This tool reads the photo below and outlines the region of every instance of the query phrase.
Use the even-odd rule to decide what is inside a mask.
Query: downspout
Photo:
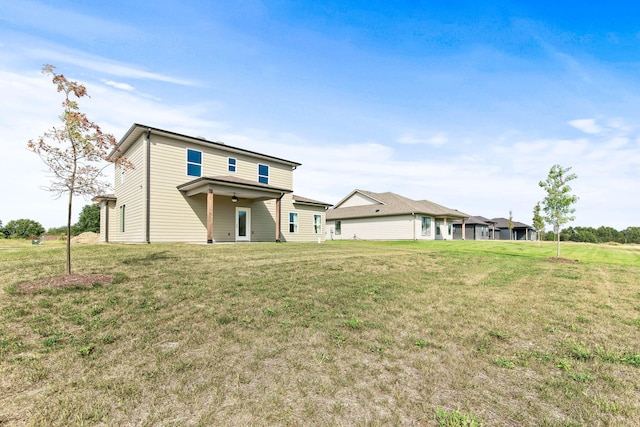
[[[276,239],[276,243],[280,243],[281,241],[281,234],[282,236],[281,227],[281,208],[282,200],[285,194],[286,193],[281,193],[280,197],[276,200],[276,228],[277,232]]]
[[[146,140],[147,144],[146,151],[146,187],[145,208],[146,212],[145,231],[145,241],[148,245],[150,242],[150,213],[151,209],[150,204],[150,168],[151,152],[150,154],[151,146],[150,138],[151,136],[151,130],[149,127],[147,130],[147,136]]]
[[[103,203],[105,203],[105,243],[109,243],[109,201],[107,200]]]

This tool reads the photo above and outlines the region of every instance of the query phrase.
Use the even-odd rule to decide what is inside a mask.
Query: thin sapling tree
[[[540,246],[540,243],[545,224],[544,219],[541,214],[541,210],[540,201],[534,206],[533,213],[533,225],[536,230],[537,234],[537,238],[538,246]]]
[[[110,134],[104,133],[98,125],[90,120],[80,110],[77,99],[88,96],[85,86],[77,82],[69,80],[63,75],[55,72],[55,67],[51,65],[44,65],[41,72],[50,77],[58,92],[63,94],[64,98],[62,103],[63,111],[60,117],[62,125],[51,129],[37,139],[28,141],[28,148],[40,156],[51,172],[51,185],[45,189],[53,193],[57,199],[66,194],[68,195],[66,259],[66,274],[71,275],[71,248],[70,244],[73,196],[95,195],[106,191],[110,186],[104,179],[103,171],[108,165],[108,154],[118,148],[115,138]],[[127,168],[132,166],[127,159],[122,157],[115,161]]]
[[[557,240],[557,257],[560,258],[560,231],[563,225],[576,218],[572,215],[575,211],[574,205],[578,199],[577,195],[570,194],[572,190],[569,182],[577,178],[577,174],[569,173],[572,167],[564,168],[557,164],[552,166],[546,180],[538,182],[540,186],[547,192],[547,196],[542,200],[542,207],[545,214],[544,217],[545,222],[552,226]]]
[[[512,210],[509,210],[508,226],[509,232],[509,240],[512,240],[513,238],[513,229],[514,227]]]

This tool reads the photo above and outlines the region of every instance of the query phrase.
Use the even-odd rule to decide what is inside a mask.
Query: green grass
[[[562,257],[579,260],[575,265],[546,261],[556,253],[554,244],[523,242],[329,242],[322,244],[158,245],[103,245],[74,247],[74,270],[78,273],[116,273],[114,284],[26,294],[16,291],[18,283],[64,274],[64,246],[57,244],[23,245],[0,242],[0,275],[4,284],[0,294],[0,425],[472,425],[633,425],[640,416],[640,249],[636,246],[562,244]]]

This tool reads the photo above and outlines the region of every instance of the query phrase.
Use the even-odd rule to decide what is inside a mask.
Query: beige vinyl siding
[[[291,194],[283,196],[281,226],[283,241],[292,242],[310,242],[317,241],[319,237],[321,241],[325,241],[325,208],[321,206],[312,206],[293,202]],[[298,233],[292,233],[289,230],[289,212],[294,212],[298,213]],[[321,214],[321,225],[322,229],[319,234],[314,233],[314,215]]]
[[[109,219],[109,242],[111,242],[115,234],[114,233],[118,231],[118,226],[119,222],[118,213],[116,206],[117,206],[117,201],[110,201],[107,206]]]
[[[116,203],[109,216],[110,222],[109,232],[110,234],[109,241],[131,243],[144,241],[144,201],[145,197],[144,193],[145,189],[143,184],[146,170],[144,150],[145,140],[141,137],[127,150],[126,155],[127,159],[133,164],[133,168],[125,170],[124,174],[125,178],[124,183],[122,183],[122,169],[118,166],[115,167],[115,193],[117,197]],[[126,205],[125,214],[125,232],[122,233],[120,227],[120,206]]]
[[[235,242],[235,223],[236,207],[250,207],[243,203],[233,203],[227,198],[218,197],[218,200],[214,194],[214,214],[213,237],[214,242]]]
[[[360,193],[354,193],[354,194],[338,206],[342,208],[357,206],[371,205],[380,204],[379,202],[372,199]]]
[[[244,155],[231,154],[217,147],[209,147],[198,144],[187,144],[157,135],[152,135],[151,158],[151,241],[184,242],[206,242],[206,194],[187,197],[175,187],[196,178],[186,174],[186,149],[194,149],[202,152],[202,176],[220,176],[231,175],[257,182],[258,164],[262,162]],[[214,195],[214,241],[218,242],[235,241],[235,207],[244,206],[251,209],[251,241],[275,241],[275,201],[233,204],[227,198]],[[269,184],[289,188],[292,183],[292,171],[290,166],[269,163]],[[236,173],[228,172],[228,159],[229,155],[237,159]]]
[[[416,231],[416,240],[433,240],[435,236],[435,218],[423,215],[416,215],[415,227]],[[422,235],[422,218],[431,218],[431,223],[430,228],[427,235]]]
[[[293,185],[292,175],[292,169],[290,165],[285,165],[277,163],[270,163],[270,162],[241,155],[236,155],[237,163],[236,172],[228,172],[227,165],[227,154],[224,154],[224,170],[218,172],[206,173],[206,176],[227,175],[234,176],[256,182],[258,182],[258,165],[261,164],[269,166],[269,178],[268,185],[285,189],[292,189]]]
[[[215,159],[210,156],[206,156],[202,146],[194,144],[188,144],[151,133],[150,202],[150,242],[199,242],[206,243],[207,238],[206,225],[207,221],[206,200],[206,193],[188,197],[175,188],[181,184],[196,178],[187,174],[187,148],[203,151],[202,165],[203,175],[207,168],[212,168]]]
[[[107,241],[112,241],[115,231],[117,231],[118,223],[118,213],[115,208],[117,202],[109,201],[100,202],[100,231],[99,242],[103,243]],[[107,228],[107,218],[109,223]],[[109,234],[107,237],[107,231]]]
[[[175,142],[185,151],[182,158],[186,158],[186,148],[197,150],[203,152],[203,176],[232,176],[256,182],[258,182],[258,165],[263,164],[269,166],[269,185],[286,189],[292,189],[293,185],[292,166],[257,158],[247,155],[230,152],[216,146],[209,146],[197,144],[186,144],[182,142]],[[236,159],[236,172],[228,172],[228,157],[232,157]],[[186,177],[186,162],[184,166]]]
[[[99,228],[100,226],[99,242],[103,243],[107,241],[107,234],[106,236],[107,230],[106,223],[108,206],[108,202],[100,202],[99,207],[100,205],[100,215]]]
[[[367,240],[410,240],[421,237],[418,229],[415,230],[416,234],[414,235],[415,223],[413,215],[405,215],[401,216],[394,216],[374,218],[362,218],[341,220],[341,235],[335,235],[335,221],[327,221],[326,233],[327,239],[342,240],[360,239]]]
[[[276,231],[275,220],[275,200],[268,200],[263,202],[261,201],[255,202],[250,205],[251,211],[251,242],[274,242],[276,239],[275,229]]]

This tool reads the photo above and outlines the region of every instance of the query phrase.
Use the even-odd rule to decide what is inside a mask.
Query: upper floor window
[[[237,160],[236,158],[229,157],[228,160],[228,171],[231,172],[236,172]]]
[[[193,176],[198,177],[202,176],[202,152],[197,150],[187,149],[187,176]]]
[[[318,214],[314,214],[313,221],[313,229],[315,234],[320,234],[322,231],[322,216]]]
[[[259,164],[258,167],[258,182],[264,184],[269,184],[269,165]]]
[[[289,215],[289,232],[292,233],[298,233],[298,213],[294,212],[290,212]]]

